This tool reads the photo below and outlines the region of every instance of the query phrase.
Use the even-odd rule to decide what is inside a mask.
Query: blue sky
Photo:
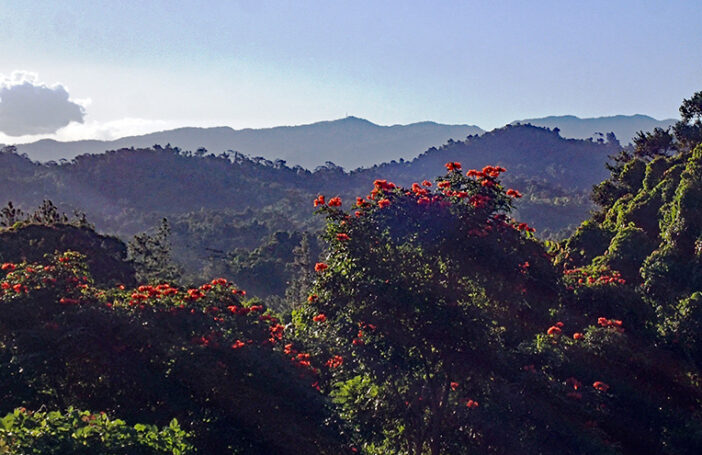
[[[354,115],[383,125],[428,120],[446,123],[469,123],[488,129],[522,118],[571,113],[582,117],[642,113],[659,118],[675,117],[681,100],[702,88],[702,9],[699,1],[568,1],[303,1],[15,1],[0,2],[0,80],[5,79],[5,89],[22,83],[53,90],[63,87],[72,102],[83,107],[83,124],[73,123],[48,136],[63,139],[116,136],[186,125],[228,125],[236,128],[299,124]],[[8,137],[0,132],[0,142],[25,141],[39,136]]]

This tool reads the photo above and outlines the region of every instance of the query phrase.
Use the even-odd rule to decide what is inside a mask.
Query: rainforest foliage
[[[608,177],[591,194],[599,208],[570,237],[558,243],[540,239],[530,224],[516,218],[514,209],[527,194],[506,180],[510,170],[497,164],[469,170],[450,160],[443,176],[404,184],[376,178],[367,195],[351,199],[337,193],[319,193],[303,202],[314,207],[324,231],[319,243],[304,234],[273,233],[259,249],[240,253],[230,266],[245,278],[247,260],[278,284],[281,267],[291,277],[284,304],[271,291],[265,302],[224,277],[196,284],[182,282],[169,260],[172,223],[128,246],[117,239],[99,236],[83,218],[15,216],[0,233],[0,418],[0,453],[128,453],[445,455],[534,453],[547,454],[701,454],[702,450],[702,145],[694,140],[700,126],[693,101],[688,101],[666,147],[644,149],[645,141],[636,143],[633,151],[615,154]],[[79,238],[64,251],[57,245]],[[55,213],[46,203],[40,211]]]

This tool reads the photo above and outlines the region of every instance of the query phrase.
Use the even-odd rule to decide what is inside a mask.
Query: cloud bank
[[[69,98],[69,93],[62,85],[56,84],[49,86],[38,81],[36,74],[18,71],[13,73],[10,77],[0,77],[0,131],[12,137],[41,134],[51,134],[73,122],[82,123],[85,115],[85,110],[84,106]]]

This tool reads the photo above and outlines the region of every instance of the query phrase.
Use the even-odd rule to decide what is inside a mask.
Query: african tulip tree
[[[477,445],[490,445],[491,430],[480,423],[480,414],[490,411],[490,396],[510,362],[509,351],[548,324],[548,305],[557,300],[558,278],[542,246],[532,238],[530,227],[509,219],[512,198],[522,196],[517,190],[504,190],[498,179],[504,168],[490,166],[462,174],[460,163],[447,163],[448,172],[433,185],[428,180],[406,189],[379,179],[367,199],[358,198],[350,214],[343,210],[337,197],[328,202],[321,196],[314,203],[327,218],[326,237],[331,246],[327,260],[316,267],[318,278],[308,305],[296,314],[300,336],[318,340],[315,356],[328,359],[332,377],[326,384],[347,419],[354,423],[367,453],[447,454],[466,453]]]

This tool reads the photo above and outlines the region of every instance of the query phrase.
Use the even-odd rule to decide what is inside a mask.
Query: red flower
[[[231,349],[238,349],[245,346],[245,343],[238,339],[237,338],[236,342],[231,345]]]
[[[520,198],[524,195],[518,191],[513,189],[509,189],[506,191],[506,195],[512,197],[516,198]]]
[[[609,385],[601,381],[595,381],[593,384],[593,388],[594,388],[599,391],[603,392],[607,392],[610,387]]]
[[[432,183],[431,182],[427,180],[423,180],[422,185],[426,186],[427,187],[431,187],[432,185]]]
[[[339,367],[343,364],[343,359],[342,357],[338,355],[334,355],[324,364],[331,369]]]
[[[318,300],[318,296],[317,294],[313,294],[309,296],[307,300],[311,303],[316,302]]]
[[[583,334],[578,332],[577,332],[573,334],[573,339],[575,340],[579,340],[583,338]]]
[[[3,263],[0,267],[3,270],[7,270],[11,271],[15,270],[15,265],[12,263]]]
[[[325,199],[323,195],[318,195],[318,196],[314,201],[314,206],[316,207],[320,205],[324,205],[325,203]]]
[[[350,239],[350,238],[347,234],[343,233],[338,233],[336,237],[338,241],[346,241]]]
[[[378,205],[381,209],[390,205],[390,200],[389,200],[385,198],[378,201]]]
[[[459,386],[459,383],[457,382],[451,382],[450,385],[451,389],[455,391]]]
[[[467,401],[466,406],[469,408],[474,408],[479,406],[479,404],[478,402],[471,399]]]
[[[445,165],[448,171],[457,171],[461,169],[461,164],[457,162],[449,162],[445,164]]]
[[[580,381],[573,377],[571,377],[565,380],[566,384],[572,386],[574,390],[577,390],[582,387],[582,383]]]
[[[319,262],[315,264],[315,271],[317,272],[321,272],[328,268],[328,265],[324,263],[320,262]]]
[[[313,317],[313,321],[321,323],[326,322],[327,318],[325,315],[320,313],[320,314],[317,315]]]
[[[548,329],[547,334],[550,335],[560,334],[562,332],[560,327],[553,325],[555,326],[552,326]]]
[[[335,198],[330,199],[328,203],[329,206],[332,207],[340,207],[342,204],[342,202],[340,198],[338,197],[333,197]]]

